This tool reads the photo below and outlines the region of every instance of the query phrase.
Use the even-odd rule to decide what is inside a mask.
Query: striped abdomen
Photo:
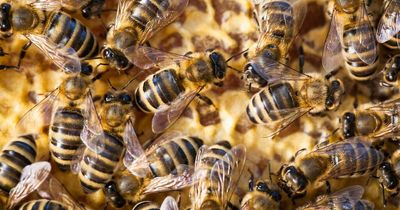
[[[260,124],[266,124],[280,119],[291,113],[282,114],[283,112],[279,113],[279,110],[294,108],[299,106],[298,102],[293,89],[289,83],[277,83],[268,86],[263,89],[257,93],[251,98],[246,110],[247,114],[249,118],[253,123]]]
[[[50,147],[51,156],[57,165],[61,170],[66,171],[70,169],[71,163],[75,156],[78,149],[82,144],[80,137],[80,135],[84,125],[84,118],[81,109],[72,107],[64,107],[57,109],[55,114],[49,131]]]
[[[328,153],[333,155],[330,156],[331,163],[335,169],[330,171],[328,175],[329,178],[339,178],[356,177],[360,176],[365,175],[372,172],[377,169],[384,159],[384,155],[379,151],[373,148],[368,144],[359,141],[355,142],[349,141],[340,146],[340,149],[337,149],[335,144],[333,144],[329,147],[332,152]]]
[[[24,203],[19,209],[22,210],[72,210],[73,208],[63,204],[57,201],[44,199],[39,199],[41,200],[35,200]]]
[[[97,55],[99,51],[98,43],[93,33],[85,26],[76,19],[71,17],[65,13],[61,12],[56,12],[50,14],[48,18],[48,23],[43,33],[45,35],[60,48],[68,49],[73,48],[77,53],[78,57],[82,59],[86,59],[91,58]]]
[[[151,112],[156,112],[158,108],[162,105],[168,105],[172,103],[176,99],[178,95],[184,92],[185,90],[180,81],[174,69],[169,69],[167,70],[162,70],[148,77],[143,81],[139,84],[135,92],[135,100],[138,107],[143,111],[148,113]]]
[[[83,156],[81,160],[80,165],[81,169],[79,173],[80,182],[83,189],[86,193],[91,193],[96,191],[104,187],[106,183],[110,181],[115,171],[117,170],[118,164],[123,154],[124,150],[124,145],[122,137],[114,134],[104,130],[104,148],[101,152],[97,153],[88,148],[85,149]]]
[[[369,201],[365,200],[354,200],[354,198],[350,198],[342,197],[340,199],[336,198],[334,199],[332,198],[327,201],[327,203],[328,203],[326,207],[327,209],[344,210],[354,209],[355,210],[372,210],[374,209],[374,205]]]
[[[5,146],[0,155],[0,192],[7,194],[9,193],[11,189],[17,185],[20,179],[21,173],[23,168],[31,164],[35,161],[37,153],[35,140],[32,135],[24,135],[26,136],[21,136],[14,140],[9,144]]]
[[[356,80],[367,80],[371,78],[375,73],[377,69],[379,59],[377,57],[373,64],[368,64],[361,60],[360,56],[367,58],[371,58],[367,60],[372,60],[376,54],[378,49],[376,49],[376,41],[372,38],[376,37],[370,27],[369,22],[365,21],[365,22],[354,24],[345,25],[343,33],[343,54],[345,61],[345,66],[349,72],[350,76]],[[368,46],[360,47],[363,49],[367,49],[365,51],[356,53],[356,52],[361,50],[356,50],[357,46],[361,44],[359,39],[360,39],[360,34],[366,34],[370,32],[370,36],[361,36],[365,38],[371,37],[371,40],[361,40],[364,45],[368,43]]]
[[[133,209],[131,210],[158,210],[160,209],[159,205],[153,202],[149,201],[142,201],[138,203],[133,207]]]
[[[203,144],[202,140],[196,137],[180,137],[160,145],[155,151],[155,153],[149,155],[147,159],[150,162],[149,167],[152,173],[152,177],[159,177],[166,176],[170,174],[174,171],[181,175],[182,171],[176,170],[178,166],[183,164],[189,166],[194,166],[196,156],[199,149]]]
[[[130,20],[132,23],[132,27],[135,29],[136,37],[140,37],[140,36],[148,25],[148,23],[158,16],[159,17],[163,17],[170,6],[170,0],[139,0],[133,2],[131,12],[129,18],[130,16]],[[133,44],[136,45],[136,43]]]

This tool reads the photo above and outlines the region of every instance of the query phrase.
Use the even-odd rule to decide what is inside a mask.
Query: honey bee
[[[90,85],[100,77],[92,76],[93,72],[92,66],[87,63],[82,63],[77,54],[70,49],[66,52],[59,49],[47,39],[43,37],[37,36],[35,40],[42,43],[42,51],[60,68],[68,73],[62,83],[45,98],[37,104],[23,116],[18,125],[20,127],[26,130],[39,130],[44,126],[49,125],[50,152],[53,159],[61,171],[68,171],[70,168],[77,152],[82,143],[80,136],[85,123],[91,124],[94,118],[92,117],[96,111],[93,102],[90,90]],[[40,123],[40,119],[44,120]]]
[[[107,60],[110,65],[120,70],[125,70],[131,67],[135,60],[134,54],[137,47],[145,43],[158,31],[176,19],[181,14],[188,3],[188,0],[172,0],[150,1],[140,1],[120,0],[118,6],[117,13],[114,24],[107,34],[106,44],[101,52],[104,59]]]
[[[340,178],[357,177],[369,174],[377,170],[384,160],[384,155],[378,150],[374,148],[366,141],[360,138],[354,138],[318,147],[307,153],[301,153],[295,157],[294,163],[289,165],[283,165],[280,170],[279,185],[292,199],[295,199],[305,195],[309,184],[321,184],[325,182],[330,190],[330,186],[328,180],[334,178]]]
[[[220,141],[210,147],[204,146],[201,147],[196,158],[194,177],[194,184],[191,189],[190,193],[194,210],[205,209],[226,209],[231,198],[232,194],[236,187],[242,172],[246,158],[246,150],[243,145],[239,145],[232,148],[231,144],[227,141]]]
[[[104,186],[103,190],[107,201],[107,204],[110,203],[116,208],[121,208],[126,205],[126,201],[123,197],[118,190],[116,183],[114,181],[110,181]]]
[[[249,191],[243,198],[241,202],[241,210],[263,210],[261,209],[277,210],[280,208],[280,204],[281,196],[279,189],[275,188],[271,185],[271,181],[267,181],[261,180],[257,181],[254,186],[254,179],[253,174],[249,181]]]
[[[132,210],[179,210],[178,204],[177,203],[173,197],[169,196],[165,198],[161,206],[153,202],[149,201],[144,201],[140,202],[134,206]]]
[[[371,140],[378,140],[386,138],[395,138],[398,134],[399,130],[398,113],[399,99],[394,99],[372,105],[364,105],[352,112],[348,112],[344,113],[341,120],[342,126],[342,134],[344,138],[350,138],[356,136],[361,136],[366,137]]]
[[[358,185],[354,185],[335,192],[331,194],[317,197],[316,201],[306,205],[297,209],[302,210],[327,209],[343,210],[346,209],[361,209],[370,210],[374,209],[374,205],[371,201],[361,199],[364,192],[364,188]]]
[[[51,165],[47,162],[36,162],[24,168],[21,175],[21,181],[10,191],[10,195],[7,202],[7,209],[12,209],[17,205],[24,199],[31,194],[36,191],[39,196],[44,199],[35,200],[25,203],[18,209],[26,209],[30,210],[37,209],[46,209],[52,207],[59,207],[62,209],[66,209],[70,210],[75,209],[83,210],[82,206],[74,200],[67,190],[63,186],[57,179],[50,174],[51,170]]]
[[[195,164],[195,160],[199,149],[203,144],[202,140],[193,136],[184,136],[176,132],[169,132],[156,139],[144,152],[137,138],[131,140],[127,147],[127,151],[123,160],[126,169],[119,174],[115,178],[119,192],[130,201],[135,202],[141,200],[146,194],[158,192],[177,190],[190,186],[192,183],[193,168]]]
[[[80,10],[82,16],[87,19],[92,19],[96,17],[100,17],[102,10],[103,7],[106,2],[106,0],[82,0],[84,1],[76,0],[63,0],[62,2],[62,6],[64,10],[76,12],[74,11]]]
[[[386,1],[387,5],[385,5],[385,10],[382,16],[381,17],[377,27],[376,36],[377,41],[390,49],[399,49],[400,45],[399,36],[398,32],[400,31],[399,24],[399,19],[400,11],[399,13],[400,6],[400,2],[396,0],[389,0],[391,1]]]
[[[188,53],[185,55],[179,55],[170,53],[166,53],[149,47],[140,47],[134,52],[142,59],[136,59],[134,64],[143,69],[149,69],[155,67],[160,70],[150,75],[143,81],[138,86],[135,91],[135,98],[136,104],[143,112],[150,113],[155,113],[152,122],[152,129],[154,133],[159,133],[165,130],[177,120],[191,101],[197,96],[206,102],[211,105],[212,103],[209,99],[198,94],[207,84],[214,84],[220,87],[225,76],[228,65],[222,54],[216,51],[212,50],[206,52]]]
[[[387,161],[385,161],[380,165],[377,176],[379,177],[379,181],[381,186],[384,206],[386,206],[387,203],[385,194],[385,190],[389,192],[391,195],[393,197],[399,193],[399,179],[392,165],[392,164]]]
[[[250,60],[246,65],[244,69],[243,79],[247,82],[246,86],[258,88],[265,86],[267,83],[269,78],[268,73],[264,69],[275,62],[287,63],[288,50],[299,31],[307,12],[307,5],[302,1],[295,1],[295,4],[285,0],[270,1],[268,0],[253,0],[255,17],[260,35],[259,36],[257,43],[252,46],[247,53],[246,58]]]
[[[398,54],[399,55],[395,55],[389,59],[387,61],[382,72],[383,74],[383,78],[382,78],[384,82],[383,85],[388,86],[392,86],[399,87],[398,76],[400,68],[400,55]]]
[[[364,1],[359,0],[355,1],[349,1],[335,1],[335,7],[332,16],[330,29],[325,43],[322,61],[323,66],[326,71],[330,72],[338,69],[339,66],[343,64],[343,58],[345,62],[345,66],[348,71],[349,75],[352,79],[362,81],[369,80],[374,77],[379,63],[377,45],[374,32],[368,17]]]
[[[296,71],[284,65],[275,62],[274,64],[269,66],[267,70],[270,76],[269,84],[254,95],[252,97],[246,109],[247,115],[251,122],[258,124],[265,124],[275,131],[267,136],[273,138],[281,131],[291,124],[296,119],[308,113],[313,115],[322,113],[329,110],[334,110],[338,108],[341,102],[341,98],[344,93],[344,88],[342,82],[337,79],[331,79],[331,77],[324,77],[320,74],[307,75]]]
[[[29,134],[20,136],[14,140],[12,140],[9,144],[5,146],[0,154],[0,163],[1,161],[0,170],[0,192],[6,195],[8,195],[11,189],[15,187],[19,183],[21,173],[24,167],[31,164],[35,161],[37,154],[37,149],[34,135]]]
[[[28,38],[29,41],[24,45],[20,53],[19,61],[17,66],[7,66],[3,65],[3,69],[20,67],[21,61],[24,57],[27,50],[31,45],[33,43],[40,48],[45,47],[42,43],[38,42],[35,38],[37,36],[44,38],[53,43],[61,50],[66,50],[73,49],[80,59],[86,59],[94,57],[98,54],[99,48],[97,41],[93,33],[85,26],[76,19],[58,10],[61,8],[61,1],[57,0],[51,0],[47,1],[39,0],[23,0],[21,1],[7,1],[0,4],[0,36],[4,38],[10,37],[14,34],[21,34]]]

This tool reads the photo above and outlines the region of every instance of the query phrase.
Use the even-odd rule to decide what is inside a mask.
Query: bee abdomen
[[[156,149],[155,154],[151,154],[151,156],[147,159],[156,161],[150,163],[149,167],[152,173],[153,177],[159,177],[168,175],[173,172],[179,174],[183,173],[182,168],[177,167],[180,165],[194,166],[194,164],[198,149],[203,145],[203,141],[196,137],[181,137],[164,144],[160,145],[160,147]]]
[[[138,203],[137,203],[133,208],[132,210],[159,210],[159,206],[155,203],[150,201],[142,201]]]
[[[185,91],[174,69],[169,69],[160,71],[148,77],[145,81],[141,82],[135,92],[135,99],[136,103],[141,110],[148,113],[151,112],[156,112],[158,108],[162,105],[168,105],[174,101],[178,96],[180,94]]]
[[[50,15],[48,24],[44,32],[45,35],[60,48],[64,48],[67,49],[71,48],[75,50],[79,58],[85,59],[93,57],[97,55],[99,50],[98,43],[93,33],[85,26],[76,19],[71,17],[63,12],[57,12]]]
[[[80,137],[80,135],[84,125],[84,118],[80,109],[79,108],[65,107],[56,111],[52,124],[50,128],[49,136],[50,140],[50,148],[51,154],[53,159],[61,170],[65,171],[69,170],[73,159],[78,149],[82,144]]]
[[[123,141],[121,137],[112,133],[105,131],[104,140],[105,144],[104,149],[98,153],[95,152],[88,148],[84,151],[83,157],[80,163],[81,169],[79,173],[80,182],[84,192],[88,193],[92,193],[104,187],[107,182],[111,180],[112,176],[117,168],[119,162],[124,151],[124,145]]]
[[[262,6],[263,9],[261,17],[264,17],[262,23],[259,23],[265,28],[270,28],[271,30],[269,36],[273,36],[275,38],[280,39],[283,43],[284,39],[293,37],[293,26],[294,22],[293,15],[293,10],[291,6],[288,2],[284,1],[274,1],[272,2],[268,2]],[[282,21],[276,21],[280,19]]]
[[[22,210],[72,210],[72,208],[65,205],[57,201],[44,199],[39,199],[41,200],[35,200],[24,203],[19,209]]]
[[[286,109],[294,108],[299,106],[298,102],[293,89],[289,83],[276,83],[268,86],[256,94],[252,97],[248,106],[246,110],[248,116],[251,121],[256,124],[265,124],[281,119],[287,115],[278,113],[279,110]]]
[[[133,8],[130,16],[131,20],[138,26],[141,31],[145,31],[144,30],[146,26],[150,21],[158,16],[164,16],[165,11],[167,10],[170,5],[170,4],[169,0],[165,0],[149,1],[141,0],[143,1],[136,1],[133,6],[132,8]]]
[[[31,164],[35,161],[37,153],[36,150],[36,145],[34,137],[31,135],[25,135],[19,137],[4,148],[0,155],[0,191],[6,194],[8,194],[11,189],[17,185],[20,179],[21,173],[23,168]]]

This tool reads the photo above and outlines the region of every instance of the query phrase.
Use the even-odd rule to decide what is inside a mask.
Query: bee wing
[[[83,6],[89,2],[89,0],[61,0],[61,4],[63,7],[67,7],[79,9],[83,7]]]
[[[376,38],[379,43],[383,43],[387,41],[400,31],[400,4],[398,1],[392,0],[388,5],[385,10],[383,15],[382,15],[378,25],[377,28]]]
[[[339,18],[336,10],[334,10],[332,16],[332,18],[330,28],[325,42],[322,59],[322,64],[326,72],[328,73],[338,68],[343,64],[342,47],[342,34],[343,28],[342,21],[338,21],[337,19]]]
[[[183,112],[201,89],[200,87],[198,90],[185,92],[180,94],[174,102],[168,106],[161,106],[158,111],[154,114],[152,121],[152,129],[154,133],[160,133],[162,132],[172,125],[175,121],[179,119],[179,118]]]
[[[160,210],[179,210],[178,204],[176,200],[172,197],[171,196],[167,196],[164,200],[160,208]]]
[[[53,115],[57,109],[58,105],[58,100],[59,90],[58,88],[53,91],[41,101],[25,113],[19,121],[16,126],[17,133],[21,134],[28,133],[37,133],[44,126],[50,125]]]
[[[230,200],[239,182],[241,176],[243,172],[246,160],[246,147],[243,145],[238,145],[234,147],[231,150],[234,156],[233,164],[234,168],[232,170],[232,174],[231,179],[227,187],[226,194],[226,198],[224,195],[224,204],[227,204]],[[226,156],[226,160],[230,159],[229,158],[227,154]]]
[[[388,100],[365,108],[366,110],[373,111],[382,112],[386,114],[391,115],[398,113],[400,113],[400,98],[393,98],[395,99]]]
[[[202,160],[207,152],[208,150],[208,145],[204,145],[199,148],[199,149],[196,156],[195,163],[195,171],[193,177],[194,181],[191,194],[192,193],[193,194],[192,199],[192,201],[194,209],[200,209],[201,205],[201,203],[207,195],[208,181],[207,179],[206,181],[207,175],[207,171],[203,168],[203,164],[204,164]]]
[[[141,177],[145,177],[148,173],[148,162],[146,156],[146,155],[138,138],[134,129],[133,124],[131,120],[129,120],[126,124],[123,138],[126,145],[126,151],[123,162],[125,167],[133,174],[136,176]]]
[[[7,203],[8,209],[11,209],[27,196],[34,191],[38,189],[45,180],[49,177],[51,169],[50,163],[46,162],[37,162],[32,164],[25,167],[22,171],[21,177],[19,183],[15,187],[11,189]]]
[[[97,113],[90,91],[89,92],[84,102],[85,106],[83,113],[84,119],[84,126],[80,135],[82,141],[86,146],[86,147],[90,149],[96,153],[99,153],[103,151],[105,146],[103,129],[101,123],[100,118]]]
[[[118,0],[118,4],[117,11],[113,27],[114,30],[118,30],[122,27],[122,23],[126,22],[124,21],[129,21],[130,12],[130,8],[132,8],[135,2],[136,1],[128,0]]]
[[[159,13],[152,20],[147,23],[143,32],[140,36],[139,39],[139,44],[141,45],[148,41],[154,34],[172,22],[179,16],[180,16],[188,4],[189,0],[170,0],[169,2],[169,6],[166,10]]]
[[[377,55],[377,45],[373,28],[368,18],[367,12],[365,6],[361,6],[356,15],[357,21],[357,26],[363,25],[363,27],[357,27],[354,33],[354,38],[350,38],[348,42],[349,48],[353,48],[358,56],[364,63],[368,64],[372,64],[376,61]]]
[[[80,163],[83,157],[84,152],[86,148],[86,147],[84,144],[80,146],[75,153],[73,158],[72,161],[70,168],[72,173],[77,174],[80,172]]]
[[[169,174],[169,175],[162,177],[154,177],[146,187],[143,193],[146,194],[152,193],[163,192],[178,190],[191,186],[193,183],[193,176],[194,172],[193,167],[187,166],[189,165],[182,165],[184,164],[177,166],[177,169]]]
[[[49,40],[45,35],[39,34],[27,34],[26,37],[41,50],[43,54],[57,66],[61,69],[68,73],[69,72],[73,72],[77,73],[81,72],[81,64],[80,59],[77,54],[75,50],[71,48],[66,49],[58,47],[55,43]]]
[[[270,83],[278,81],[287,80],[306,80],[310,78],[311,77],[307,75],[299,72],[284,64],[272,59],[263,57],[264,56],[260,55],[250,60],[250,64],[252,65],[254,70],[264,79]]]
[[[163,67],[169,66],[183,61],[191,59],[190,57],[182,55],[172,53],[168,53],[157,49],[145,46],[131,46],[123,52],[130,61],[136,66],[142,69],[149,69],[154,68],[159,69]]]
[[[27,4],[39,10],[52,11],[57,11],[61,9],[62,5],[62,1],[60,0],[22,0],[23,4]]]

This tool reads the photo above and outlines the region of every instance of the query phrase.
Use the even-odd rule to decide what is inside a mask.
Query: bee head
[[[125,199],[119,194],[116,183],[114,181],[110,181],[104,186],[103,190],[107,198],[107,199],[111,200],[114,207],[118,208],[122,208],[126,203]]]
[[[256,185],[256,190],[260,192],[263,192],[271,196],[272,199],[278,202],[281,200],[281,196],[279,190],[275,190],[270,188],[266,182],[262,181],[258,181]]]
[[[398,78],[398,76],[400,65],[400,57],[398,57],[397,56],[389,59],[386,64],[384,71],[384,77],[385,81],[390,82],[388,83],[395,82],[396,82]]]
[[[287,166],[282,169],[282,172],[281,176],[285,183],[284,184],[283,190],[289,194],[299,193],[304,192],[308,184],[308,181],[304,174],[295,167],[293,166]]]
[[[202,202],[201,207],[200,209],[209,210],[222,210],[222,205],[218,202],[217,201],[212,199],[209,199]]]
[[[108,125],[112,126],[110,127],[115,127],[121,125],[125,123],[129,117],[129,114],[132,107],[132,98],[127,92],[123,91],[112,91],[114,92],[109,92],[104,95],[103,104],[104,102],[105,107],[104,111],[105,111],[104,115],[105,114],[104,118]]]
[[[224,78],[226,73],[227,65],[223,56],[219,53],[214,51],[210,53],[209,57],[211,61],[214,76],[219,80],[225,79]]]
[[[259,64],[249,61],[251,62],[247,63],[244,69],[243,77],[242,78],[245,82],[247,87],[251,86],[256,88],[265,86],[267,83],[267,81],[257,72],[262,72],[262,68]]]
[[[102,49],[102,56],[109,64],[113,66],[119,70],[125,70],[131,67],[131,64],[126,57],[122,53],[111,48],[107,48],[109,47]]]
[[[81,9],[81,13],[84,18],[89,19],[97,15],[101,15],[100,14],[102,11],[102,7],[105,2],[105,0],[91,0],[90,2]]]
[[[88,90],[88,83],[85,79],[80,76],[72,76],[63,81],[60,87],[61,90],[68,99],[73,101],[81,98],[87,94]]]
[[[11,5],[7,3],[2,3],[0,6],[0,28],[1,34],[6,34],[10,32],[12,28],[12,27],[10,19],[11,15],[10,13],[11,9]],[[7,35],[2,35],[5,36]]]
[[[338,108],[341,103],[341,99],[344,93],[344,88],[343,83],[339,80],[335,80],[331,81],[329,86],[328,89],[328,93],[325,101],[325,105],[327,110],[334,110]]]
[[[355,114],[351,112],[346,112],[342,117],[342,124],[343,136],[346,138],[354,137],[355,136],[356,118]]]

